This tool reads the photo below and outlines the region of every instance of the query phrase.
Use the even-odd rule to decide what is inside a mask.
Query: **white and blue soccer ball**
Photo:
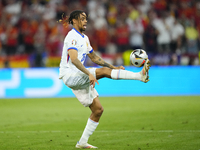
[[[148,58],[148,56],[145,50],[141,49],[137,49],[133,50],[133,51],[130,55],[130,61],[133,66],[138,67],[142,67]]]

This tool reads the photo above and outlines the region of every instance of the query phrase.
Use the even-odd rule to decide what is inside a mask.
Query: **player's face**
[[[85,31],[85,30],[87,26],[87,17],[85,13],[81,13],[83,14],[80,14],[79,23],[79,28],[81,32]]]

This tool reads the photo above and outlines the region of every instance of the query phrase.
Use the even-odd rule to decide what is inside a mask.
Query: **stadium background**
[[[199,61],[200,2],[196,0],[128,0],[121,1],[119,0],[76,0],[72,1],[68,0],[0,0],[0,42],[0,98],[9,97],[15,98],[20,97],[70,97],[74,95],[71,92],[58,78],[58,68],[62,51],[63,39],[72,26],[65,27],[57,21],[70,14],[71,11],[78,9],[86,11],[89,15],[88,25],[85,33],[89,36],[92,47],[96,52],[108,62],[117,65],[125,65],[127,70],[138,71],[140,69],[130,66],[129,55],[132,50],[138,48],[142,48],[146,50],[152,63],[152,67],[150,71],[150,82],[146,84],[133,81],[114,81],[107,79],[102,79],[99,86],[96,86],[100,96],[111,96],[174,95],[200,95],[199,82],[198,78],[200,74]],[[86,66],[96,66],[87,59]]]
[[[70,89],[66,87],[58,77],[58,67],[62,49],[63,39],[72,26],[65,28],[58,21],[64,12],[66,16],[75,9],[85,10],[89,15],[88,25],[86,33],[90,38],[93,49],[107,61],[116,65],[125,65],[126,70],[139,71],[141,68],[130,66],[129,56],[131,49],[142,48],[146,50],[152,63],[150,71],[150,81],[146,84],[138,81],[101,79],[96,87],[99,94],[101,103],[105,109],[97,129],[90,138],[89,143],[99,147],[99,150],[170,150],[200,150],[200,121],[199,117],[200,111],[200,79],[199,52],[200,10],[199,0],[0,0],[0,150],[20,150],[24,149],[39,150],[60,150],[73,149],[85,126],[88,117],[91,113],[89,109],[82,106],[74,96]],[[87,59],[86,66],[96,66]]]

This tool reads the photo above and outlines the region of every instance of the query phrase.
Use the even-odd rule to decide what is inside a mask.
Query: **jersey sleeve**
[[[76,37],[72,35],[71,35],[67,37],[66,36],[65,43],[67,46],[67,50],[74,49],[78,51],[78,46]]]
[[[87,49],[87,54],[94,52],[93,51],[93,49],[90,44],[89,38],[86,36]]]

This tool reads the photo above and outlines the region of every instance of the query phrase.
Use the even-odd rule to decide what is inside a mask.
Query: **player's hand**
[[[120,66],[116,67],[116,69],[120,69],[125,70],[124,66]]]
[[[90,85],[93,85],[93,89],[95,86],[95,81],[99,86],[99,84],[96,78],[91,74],[89,74]]]

